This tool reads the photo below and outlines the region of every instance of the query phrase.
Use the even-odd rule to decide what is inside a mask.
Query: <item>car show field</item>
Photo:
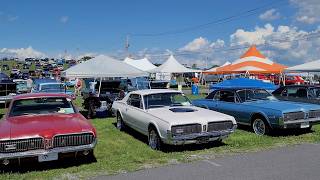
[[[78,159],[68,158],[62,159],[58,161],[41,163],[33,162],[31,167],[29,162],[22,162],[20,166],[15,166],[1,167],[2,172],[0,176],[0,179],[53,179],[88,178],[103,175],[109,175],[133,171],[148,168],[162,166],[168,164],[173,164],[192,161],[199,160],[209,157],[213,158],[230,154],[257,151],[283,146],[305,143],[312,143],[320,141],[320,125],[315,125],[310,132],[304,132],[290,131],[278,132],[270,136],[257,136],[247,128],[240,126],[237,130],[221,143],[216,143],[200,145],[190,145],[167,148],[170,150],[164,151],[156,151],[151,149],[147,144],[147,138],[130,129],[124,132],[117,130],[115,118],[97,118],[90,120],[96,129],[98,137],[98,142],[94,152],[95,156],[95,160],[89,161]],[[74,103],[81,108],[82,99],[77,99]],[[192,99],[201,98],[198,96],[188,96]],[[5,109],[1,109],[0,114],[3,116]]]

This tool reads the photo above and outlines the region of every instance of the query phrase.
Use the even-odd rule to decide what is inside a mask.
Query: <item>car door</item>
[[[142,133],[145,133],[145,127],[147,123],[145,122],[146,120],[144,117],[146,113],[145,113],[142,99],[141,95],[137,94],[131,94],[128,99],[127,102],[127,108],[125,109],[126,113],[126,118],[129,123],[130,125],[131,123],[131,127],[138,131]]]
[[[219,96],[215,97],[216,99],[219,98],[219,99],[217,102],[217,111],[233,116],[237,119],[235,120],[240,120],[241,111],[239,109],[241,106],[238,98],[235,92],[231,90],[221,90]]]

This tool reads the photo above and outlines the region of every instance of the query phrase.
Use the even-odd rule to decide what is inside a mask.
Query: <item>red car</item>
[[[305,83],[304,79],[300,76],[285,76],[285,85],[301,85]],[[278,77],[274,79],[274,82],[277,86],[279,83],[279,79]]]
[[[7,165],[13,160],[28,157],[32,157],[37,158],[39,162],[58,160],[59,156],[66,154],[72,153],[75,157],[80,154],[83,155],[93,157],[93,150],[97,142],[96,131],[89,121],[81,115],[73,104],[68,95],[60,94],[38,93],[34,94],[30,94],[18,95],[13,98],[4,119],[0,121],[0,160],[2,164]]]

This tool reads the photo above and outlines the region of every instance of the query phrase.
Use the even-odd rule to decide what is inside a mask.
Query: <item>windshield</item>
[[[160,93],[156,94],[144,95],[144,100],[146,109],[161,107],[168,106],[187,106],[191,105],[191,104],[188,98],[182,94],[180,93]]]
[[[74,109],[72,105],[71,100],[68,99],[63,97],[51,97],[49,98],[40,98],[28,99],[18,100],[14,101],[10,112],[10,116],[32,115],[47,114],[57,113],[68,114],[75,113]]]
[[[63,84],[42,84],[41,87],[41,91],[54,90],[63,90],[64,88]]]
[[[242,102],[254,101],[259,100],[276,100],[276,98],[275,97],[265,90],[261,89],[247,89],[243,90],[238,90],[237,93],[239,96]]]

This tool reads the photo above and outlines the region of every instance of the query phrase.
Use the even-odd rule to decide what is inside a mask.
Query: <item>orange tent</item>
[[[257,74],[266,73],[281,73],[287,66],[275,63],[269,59],[267,58],[258,51],[255,45],[253,45],[248,49],[246,53],[245,53],[238,59],[229,65],[221,67],[216,69],[216,74],[221,74],[242,73],[248,73],[252,74],[259,73]]]

